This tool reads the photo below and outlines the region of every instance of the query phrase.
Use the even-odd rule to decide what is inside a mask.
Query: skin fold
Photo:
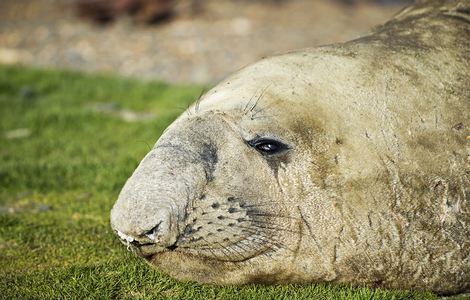
[[[394,18],[369,35],[345,43],[300,50],[264,59],[241,70],[218,84],[169,126],[126,183],[111,213],[111,225],[123,242],[157,268],[178,279],[218,284],[305,282],[330,282],[403,289],[426,289],[442,294],[455,294],[470,291],[470,41],[470,1],[420,1],[398,13]]]

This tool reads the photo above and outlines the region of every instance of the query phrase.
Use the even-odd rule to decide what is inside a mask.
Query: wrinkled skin
[[[403,11],[372,34],[347,43],[303,50],[265,59],[241,70],[209,91],[167,129],[126,183],[111,213],[111,225],[121,239],[151,264],[176,278],[216,284],[242,284],[252,282],[332,282],[405,289],[428,289],[444,295],[470,291],[470,135],[469,48],[469,1],[421,1]]]

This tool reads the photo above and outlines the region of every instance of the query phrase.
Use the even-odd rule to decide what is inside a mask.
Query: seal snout
[[[129,243],[133,243],[139,245],[143,245],[157,243],[164,241],[165,235],[160,225],[164,222],[160,221],[159,223],[150,230],[140,234],[130,235],[123,232],[117,229],[116,228],[116,233],[123,242]]]
[[[111,223],[112,227],[123,243],[136,249],[137,248],[148,255],[175,249],[178,237],[181,232],[188,203],[188,199],[192,199],[196,193],[195,188],[202,185],[199,180],[204,178],[206,173],[204,167],[200,160],[190,160],[194,158],[185,152],[178,152],[179,157],[175,158],[175,148],[180,151],[181,146],[170,144],[163,144],[150,152],[139,165],[124,186],[111,212]]]
[[[124,244],[138,248],[153,246],[154,252],[159,252],[165,249],[174,249],[176,241],[175,226],[172,221],[171,212],[164,209],[161,210],[150,218],[145,218],[145,216],[138,217],[136,216],[132,217],[128,215],[127,217],[123,218],[117,208],[113,212],[111,220],[112,226],[115,232]]]

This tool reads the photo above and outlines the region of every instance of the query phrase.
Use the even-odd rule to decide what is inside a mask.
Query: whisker
[[[264,217],[281,218],[295,220],[299,220],[298,218],[290,216],[286,216],[273,214],[257,212],[253,210],[247,210],[248,217],[249,216]]]
[[[266,119],[272,119],[273,117],[274,116],[263,115],[261,116],[259,116],[251,117],[251,120]]]
[[[255,227],[254,229],[251,225],[250,227],[239,225],[241,224],[235,224],[235,227],[229,228],[232,230],[235,228],[241,228],[252,234],[256,234],[262,236],[263,231],[267,229],[272,230],[284,231],[285,232],[300,234],[302,235],[303,233],[298,231],[288,230],[284,228],[276,227],[270,227],[272,228],[256,225],[251,222]],[[268,235],[263,236],[268,239],[268,241],[274,240],[274,241],[282,243],[281,241],[277,240],[277,237],[270,235]],[[213,223],[218,225],[225,226],[225,224],[217,223]],[[260,229],[264,229],[262,231],[256,230],[256,228]],[[231,218],[228,219],[236,220],[237,219]]]
[[[152,146],[151,148],[150,146],[146,141],[142,140],[138,140],[136,141],[142,143],[146,144],[146,145],[148,149],[148,151],[151,151],[152,150]]]
[[[283,227],[278,227],[276,223],[274,223],[262,220],[256,219],[250,218],[252,219],[245,219],[244,222],[251,223],[258,228],[262,229],[275,230],[292,233],[298,234],[302,234],[302,232],[293,230],[289,230]],[[205,218],[201,218],[198,220],[214,222],[211,224],[213,224],[218,225],[224,227],[228,227],[226,226],[228,225],[212,221],[214,220],[212,219]],[[226,216],[225,218],[231,220],[238,222],[233,225],[239,226],[237,227],[249,229],[251,227],[244,227],[242,226],[238,223],[239,218],[229,217]],[[271,226],[266,226],[266,225],[270,225]]]
[[[285,229],[285,227],[278,227],[279,224],[262,219],[254,218],[253,219],[249,219],[248,221],[253,222],[259,224],[265,224],[274,226],[274,228]],[[296,231],[295,233],[297,233]]]
[[[257,230],[253,230],[253,229],[254,228],[237,225],[236,227],[226,227],[226,231],[227,229],[229,230],[236,233],[239,233],[239,231],[235,229],[237,228],[241,228],[244,230],[245,230],[251,234],[256,233],[258,234],[259,233]],[[226,226],[225,224],[214,222],[213,224],[221,226]],[[236,244],[242,241],[247,240],[247,238],[245,238],[241,240],[231,244],[232,245]],[[261,249],[251,247],[255,252],[259,252],[260,250]],[[245,251],[247,250],[243,249],[241,249]],[[235,220],[234,218],[233,220]]]
[[[258,230],[254,230],[252,229],[254,228],[237,225],[236,227],[241,228],[246,232],[250,233],[250,235],[243,239],[233,244],[232,245],[243,242],[246,245],[256,252],[265,251],[251,245],[250,240],[247,238],[254,237],[258,237],[258,241],[261,237],[263,239],[262,242],[268,244],[269,248],[272,249],[272,246],[276,246],[278,248],[285,248],[289,250],[294,251],[290,249],[285,245],[282,245],[282,247],[278,244],[273,243],[273,239],[274,241],[275,242],[282,243],[275,238],[271,236],[264,235],[260,232]],[[229,229],[234,230],[235,228],[231,227],[233,228],[229,228]],[[252,240],[253,243],[257,240]],[[219,225],[223,225],[221,224],[219,223]],[[259,242],[256,243],[260,244]]]
[[[265,94],[268,88],[270,87],[271,83],[269,84],[263,89],[253,105],[250,110],[250,112],[254,112],[253,111],[257,106],[260,100]]]
[[[285,228],[273,226],[275,224],[267,222],[264,222],[253,220],[252,219],[251,223],[258,228],[266,229],[271,230],[275,230],[285,232],[302,235],[303,233],[299,231],[291,230]]]
[[[222,248],[219,249],[221,249],[220,251],[227,257],[227,261],[232,262],[233,262],[233,259],[227,254],[226,254],[224,250],[228,251],[229,255],[231,253],[229,249],[223,245],[218,242],[214,242],[217,244]],[[237,268],[239,268],[238,264],[237,266],[236,264]]]
[[[229,244],[228,247],[238,254],[241,258],[241,260],[246,260],[247,258],[248,257],[244,255],[237,250],[235,248],[236,245],[238,247],[236,243],[232,243],[234,244]],[[243,250],[241,251],[247,251],[245,250],[241,248]]]
[[[213,252],[213,248],[202,248],[203,250],[207,250],[212,253],[212,254],[216,259],[221,260],[223,260],[219,258],[218,255],[217,255]],[[203,239],[207,244],[208,245],[209,245],[208,241],[202,237],[202,241]]]
[[[190,104],[185,107],[179,106],[175,106],[175,108],[179,111],[177,112],[185,111],[190,117],[191,115],[191,113],[190,108],[189,110],[191,104]]]
[[[203,96],[205,92],[205,88],[204,87],[201,91],[199,96],[195,102],[194,107],[194,112],[197,113],[199,112],[200,103],[202,100],[202,96]]]
[[[243,113],[246,115],[248,113],[248,109],[249,105],[253,99],[255,97],[256,93],[255,94],[251,96],[251,97],[245,105],[243,109]]]
[[[286,249],[294,253],[296,252],[293,250],[283,242],[276,239],[270,236],[263,235],[263,234],[258,231],[254,231],[251,236],[253,236],[257,237],[264,243],[266,243],[271,246],[275,246],[280,249]],[[249,231],[252,229],[248,229]]]

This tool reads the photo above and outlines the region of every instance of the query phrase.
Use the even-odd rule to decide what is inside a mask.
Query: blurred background
[[[22,64],[111,73],[141,78],[149,78],[174,83],[214,83],[234,71],[265,56],[281,53],[289,50],[348,40],[367,33],[370,29],[388,19],[409,1],[399,0],[92,0],[0,0],[0,64]]]

